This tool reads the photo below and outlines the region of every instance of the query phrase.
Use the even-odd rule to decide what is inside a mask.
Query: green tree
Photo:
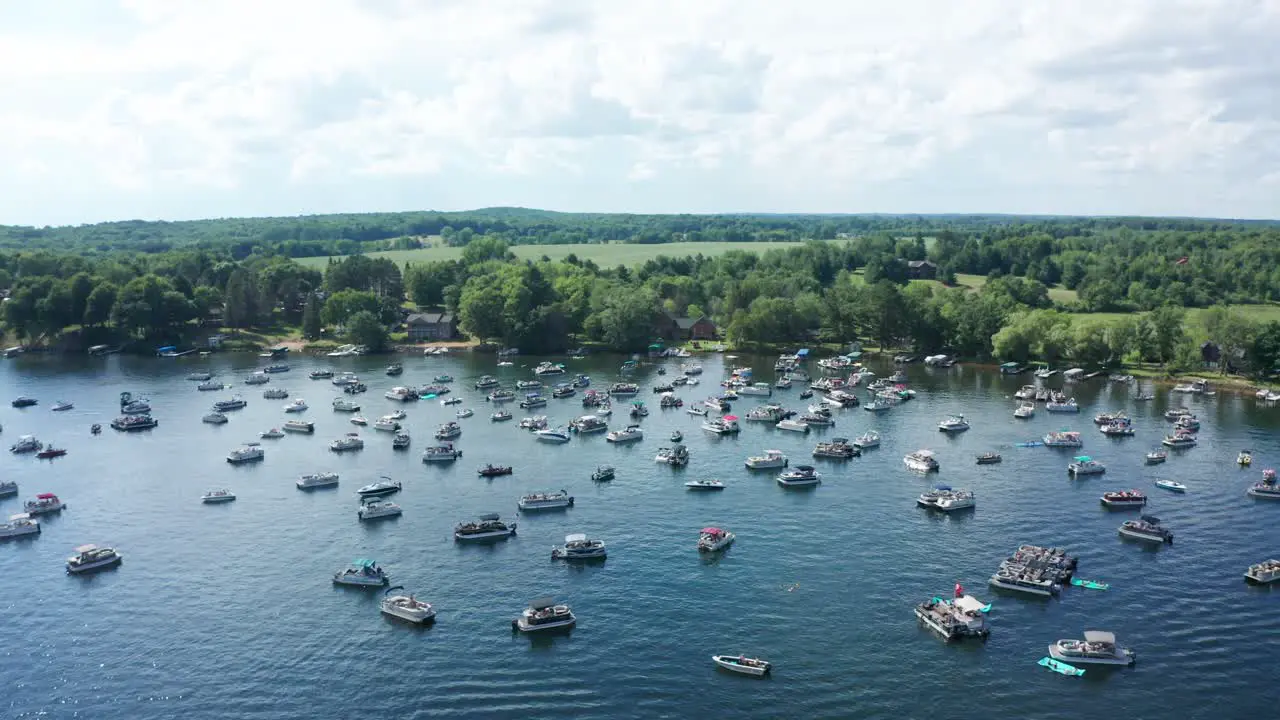
[[[95,286],[95,280],[86,272],[81,272],[74,275],[69,281],[70,303],[68,310],[70,320],[68,324],[81,321],[85,314],[88,298]]]
[[[308,294],[302,318],[302,331],[305,338],[311,339],[315,339],[320,337],[322,329],[320,302],[317,296],[314,292]]]
[[[1280,367],[1280,322],[1272,321],[1260,326],[1254,335],[1253,344],[1248,353],[1250,360],[1250,366],[1254,373],[1261,377],[1267,377]]]
[[[360,312],[368,312],[376,318],[381,317],[383,309],[382,302],[377,295],[371,292],[346,289],[332,294],[328,296],[321,312],[321,318],[326,325],[333,326],[345,325],[353,315]]]
[[[445,289],[456,282],[457,278],[456,264],[450,260],[415,264],[407,268],[404,275],[404,282],[411,300],[417,305],[425,307],[438,306],[445,304]]]
[[[366,310],[362,310],[353,314],[347,321],[347,337],[352,343],[366,346],[372,352],[381,352],[387,348],[388,336],[386,328],[375,314]]]
[[[1148,317],[1152,326],[1154,356],[1157,361],[1166,364],[1173,360],[1179,348],[1186,336],[1184,328],[1185,312],[1182,308],[1166,305],[1155,309]]]
[[[243,268],[238,267],[229,274],[224,295],[224,322],[227,326],[235,328],[248,328],[256,324],[260,314],[257,284],[249,272]]]
[[[85,310],[83,316],[83,323],[88,326],[101,326],[109,321],[116,301],[118,290],[115,284],[108,281],[102,281],[97,284],[90,293],[86,300]]]
[[[603,342],[611,348],[620,351],[641,351],[647,346],[654,333],[654,324],[658,314],[659,299],[651,289],[603,281],[592,293],[593,312],[586,320],[586,331],[592,338]]]

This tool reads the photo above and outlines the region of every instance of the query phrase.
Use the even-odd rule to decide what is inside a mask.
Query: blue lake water
[[[879,417],[857,408],[838,412],[836,427],[804,436],[745,421],[738,437],[711,437],[685,411],[657,409],[653,367],[634,375],[652,409],[643,442],[614,447],[597,434],[546,446],[512,423],[491,424],[489,403],[470,385],[485,372],[509,385],[531,376],[531,357],[497,369],[491,356],[408,357],[400,379],[383,375],[386,358],[290,358],[293,369],[261,387],[241,383],[263,361],[247,355],[210,358],[21,358],[0,362],[0,439],[7,445],[27,433],[70,450],[53,462],[2,453],[0,477],[20,482],[21,497],[0,500],[0,515],[20,511],[21,499],[52,490],[70,505],[34,539],[0,543],[0,716],[16,718],[545,717],[1068,717],[1123,708],[1139,717],[1274,717],[1280,593],[1243,582],[1247,565],[1279,554],[1280,503],[1254,502],[1244,492],[1266,466],[1280,466],[1279,410],[1257,407],[1252,397],[1184,398],[1159,389],[1156,402],[1132,403],[1131,388],[1094,381],[1074,386],[1084,412],[1014,420],[1011,394],[1031,377],[1006,378],[979,368],[908,369],[920,398]],[[336,456],[326,445],[355,427],[328,407],[337,389],[306,374],[321,366],[358,372],[371,388],[357,399],[369,420],[402,406],[381,396],[391,385],[422,385],[444,372],[476,416],[463,420],[462,459],[447,467],[420,462],[433,430],[457,410],[430,400],[404,405],[414,448],[396,453],[389,434],[363,427],[364,451]],[[1051,601],[996,594],[985,579],[1021,543],[1062,546],[1080,558],[1078,576],[1112,583],[1107,593],[1070,588]],[[774,447],[803,463],[822,437],[855,437],[868,428],[882,432],[883,446],[845,463],[817,461],[825,481],[813,491],[783,491],[768,472],[747,472],[743,457]],[[1035,665],[1050,643],[1090,628],[1113,630],[1139,657],[1136,667],[1066,679]],[[438,608],[435,626],[420,630],[378,614],[379,593],[334,587],[329,577],[355,557],[376,558],[393,578]],[[933,595],[947,595],[956,581],[993,606],[989,642],[947,645],[916,623],[911,606]],[[572,510],[519,517],[518,537],[484,547],[454,544],[452,526],[489,510],[514,518],[520,494],[562,487],[577,497]],[[1107,512],[1097,501],[1103,490],[1132,487],[1148,492],[1149,509],[1177,534],[1176,544],[1156,549],[1121,541],[1115,529],[1137,513]],[[230,450],[285,420],[284,400],[262,400],[263,387],[282,387],[310,402],[316,435],[264,440],[266,461],[237,468],[223,460]],[[548,593],[572,605],[579,623],[570,634],[542,638],[513,635],[509,623],[532,598]],[[1199,446],[1148,468],[1141,457],[1169,430],[1162,411],[1179,404],[1192,406],[1204,424]],[[1064,470],[1072,452],[1012,447],[1062,427],[1084,432],[1086,453],[1108,465],[1107,475],[1072,482]],[[384,474],[403,482],[400,519],[360,524],[354,490]],[[149,399],[161,425],[151,432],[89,435],[89,425],[111,421],[123,389]],[[76,545],[91,542],[120,548],[123,566],[89,577],[67,577],[62,563]],[[915,496],[939,482],[976,491],[977,510],[947,517],[916,508]],[[550,560],[550,548],[575,531],[607,541],[608,562],[581,568]],[[774,663],[772,678],[728,676],[710,664],[712,653],[756,654]],[[1094,429],[1093,413],[1124,408],[1135,419],[1137,438],[1110,441]],[[680,471],[652,462],[674,428],[683,431],[693,462]],[[697,530],[709,524],[735,531],[738,542],[721,556],[699,556]],[[618,378],[619,357],[567,362],[601,389]],[[678,389],[686,403],[708,397],[724,375],[723,358],[707,355],[700,386]],[[937,451],[943,471],[927,479],[905,471],[902,456],[921,447]],[[250,402],[221,427],[200,423],[212,402],[237,392]],[[294,488],[296,476],[325,469],[342,474],[339,489],[306,493]],[[205,368],[236,387],[224,393],[198,392],[185,375]],[[562,423],[583,413],[578,395],[537,410]],[[954,438],[937,432],[937,421],[954,411],[966,414],[974,428]],[[689,493],[683,481],[716,476],[729,484],[721,493]],[[198,497],[213,486],[233,489],[237,502],[208,507]],[[514,475],[480,480],[474,470],[486,462],[514,465]],[[606,462],[619,468],[613,483],[592,484],[589,473]],[[1151,487],[1162,476],[1189,485],[1181,497]],[[974,455],[994,448],[1005,455],[1001,465],[976,467]],[[774,400],[802,410],[798,389],[775,392]],[[18,394],[38,397],[40,405],[18,411],[7,405]],[[1256,452],[1253,468],[1239,469],[1233,459],[1246,446]],[[759,359],[756,379],[772,380],[771,360]],[[765,399],[746,397],[733,408],[740,415]],[[76,403],[70,412],[49,411],[59,398]]]

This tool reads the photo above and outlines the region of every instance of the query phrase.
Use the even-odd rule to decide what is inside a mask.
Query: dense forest
[[[1280,301],[1280,226],[1222,221],[1068,218],[820,216],[593,216],[492,209],[472,214],[413,213],[179,223],[126,223],[35,231],[51,242],[61,233],[84,233],[58,250],[31,248],[0,254],[0,290],[7,293],[3,311],[4,329],[20,342],[47,343],[69,330],[126,341],[163,340],[201,326],[298,332],[310,338],[344,336],[374,347],[385,345],[409,304],[453,311],[467,335],[539,352],[563,349],[585,340],[623,351],[641,350],[659,334],[664,317],[708,317],[735,346],[864,340],[878,346],[952,352],[969,358],[1044,359],[1099,367],[1137,358],[1184,369],[1197,366],[1201,340],[1213,340],[1236,369],[1261,373],[1274,368],[1280,348],[1280,323],[1258,324],[1223,305]],[[636,267],[600,267],[571,255],[563,261],[517,261],[509,247],[519,241],[560,242],[560,232],[583,232],[574,241],[658,242],[717,233],[743,233],[739,239],[796,239],[795,246],[762,252],[735,250],[719,256],[659,257]],[[291,260],[288,243],[369,242],[369,236],[438,233],[462,247],[461,259],[398,266],[389,260],[357,254],[331,261],[322,273]],[[909,282],[908,260],[935,262],[940,282]],[[1214,307],[1194,333],[1184,321],[1184,307]],[[987,276],[978,290],[953,286],[956,272]],[[1145,311],[1118,319],[1096,322],[1078,312]],[[1075,289],[1078,299],[1054,305],[1049,287]],[[305,236],[306,223],[316,223],[316,237]],[[15,228],[0,230],[12,242]]]

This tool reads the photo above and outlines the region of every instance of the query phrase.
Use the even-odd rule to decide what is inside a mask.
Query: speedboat
[[[297,398],[283,408],[286,413],[295,413],[302,412],[308,409],[308,405],[303,398]],[[338,401],[335,401],[334,406],[335,411],[338,409]],[[347,401],[343,400],[342,403],[351,404]]]
[[[787,376],[782,376],[777,379],[774,384],[774,388],[781,389],[789,389],[793,386],[793,382],[791,378]]]
[[[292,484],[299,489],[330,488],[338,485],[338,473],[315,473],[308,475],[304,475]]]
[[[238,395],[230,399],[221,400],[214,403],[212,408],[216,411],[222,412],[241,409],[247,406],[247,402]]]
[[[357,414],[349,418],[349,422],[354,425],[361,426],[368,426],[368,420],[361,415]]]
[[[146,401],[140,400],[131,400],[121,406],[121,412],[126,415],[137,415],[150,413],[152,408]],[[215,409],[238,409],[237,407],[225,408],[218,407],[218,403],[215,403]],[[242,403],[239,407],[244,407]]]
[[[1166,410],[1163,415],[1165,419],[1172,422],[1176,422],[1184,417],[1193,416],[1191,410],[1185,407],[1179,407]]]
[[[24,512],[33,516],[59,512],[68,506],[53,493],[41,493],[37,495],[35,500],[24,502]]]
[[[455,413],[455,416],[460,419],[463,419],[471,417],[474,415],[474,410],[470,408],[466,408],[460,410]]]
[[[753,676],[763,676],[771,671],[771,663],[758,658],[749,658],[741,655],[737,656],[725,655],[714,655],[710,657],[718,667],[735,673]]]
[[[335,440],[330,443],[330,450],[336,452],[342,452],[358,450],[362,450],[364,446],[363,441],[357,433],[349,433],[343,437]]]
[[[1015,410],[1013,414],[1014,417],[1020,419],[1029,419],[1034,417],[1036,407],[1033,403],[1023,402]]]
[[[406,449],[411,445],[410,435],[406,432],[402,431],[397,431],[393,437],[392,446],[395,450]]]
[[[309,377],[314,380],[319,379],[328,379],[333,377],[334,373],[330,370],[314,370],[309,373]]]
[[[356,492],[361,498],[380,497],[396,493],[402,489],[402,484],[387,477],[383,476],[380,481],[361,487]]]
[[[432,605],[417,599],[411,594],[407,595],[402,594],[390,595],[394,590],[404,590],[403,586],[393,586],[384,591],[384,597],[380,604],[380,609],[382,613],[399,619],[418,624],[427,624],[434,620],[436,613]]]
[[[605,544],[603,541],[588,538],[585,534],[571,534],[566,536],[564,545],[553,547],[551,555],[552,559],[562,559],[568,561],[577,561],[605,559],[607,555]]]
[[[642,418],[648,416],[649,412],[642,401],[633,401],[629,416],[635,419]]]
[[[263,449],[257,442],[252,443],[248,443],[241,447],[233,450],[229,453],[226,459],[228,463],[235,464],[258,461],[264,459],[265,453]]]
[[[613,443],[623,443],[641,440],[643,437],[643,429],[638,425],[628,425],[625,429],[610,431],[606,436],[606,441]]]
[[[415,393],[407,387],[397,386],[384,393],[385,398],[401,402],[405,402],[417,399],[417,393]]]
[[[284,423],[283,428],[286,432],[291,432],[309,434],[314,432],[314,423],[308,421],[294,420],[289,420]]]
[[[799,465],[792,469],[787,471],[777,476],[776,480],[778,484],[784,487],[801,487],[814,486],[820,484],[821,480],[821,474],[816,471],[813,466],[807,465]]]
[[[209,504],[214,504],[234,501],[236,497],[234,493],[227,489],[211,489],[201,496],[202,503]]]
[[[573,626],[577,620],[568,605],[561,604],[554,604],[553,598],[547,597],[535,600],[522,612],[521,616],[512,621],[513,628],[525,633],[554,630]]]
[[[12,401],[11,405],[15,408],[21,408],[33,406],[39,403],[37,400],[33,398],[22,396]]]
[[[497,466],[492,464],[488,464],[482,467],[477,470],[478,475],[482,477],[493,477],[512,474],[513,470],[512,466]]]
[[[725,489],[725,484],[721,481],[717,479],[698,479],[687,481],[684,485],[688,490],[695,491],[719,491]]]
[[[1139,520],[1132,520],[1124,522],[1117,532],[1123,537],[1149,542],[1173,544],[1173,533],[1160,525],[1159,518],[1143,514]]]
[[[285,436],[285,432],[278,428],[272,428],[267,431],[259,433],[259,437],[263,439],[277,439]]]
[[[21,454],[37,452],[43,448],[43,444],[31,435],[22,435],[18,441],[10,447],[10,452],[16,454]]]
[[[674,430],[670,436],[670,441],[674,443],[680,443],[684,440],[683,434],[678,430]]]
[[[122,557],[114,548],[97,546],[92,544],[88,544],[77,547],[73,556],[67,558],[66,564],[67,572],[73,574],[85,573],[117,565],[122,561]]]
[[[700,405],[694,404],[685,409],[687,413],[692,415],[705,417],[707,414],[707,409]]]
[[[745,466],[750,469],[761,469],[782,468],[788,465],[788,459],[780,450],[773,449],[766,450],[764,454],[760,456],[748,456],[745,461]]]
[[[274,364],[264,367],[261,372],[271,374],[289,372],[291,368],[288,364]]]
[[[421,459],[424,463],[433,462],[451,462],[462,456],[462,450],[455,448],[450,442],[445,444],[426,448]]]
[[[1069,639],[1059,640],[1048,647],[1049,654],[1053,659],[1074,664],[1133,665],[1137,657],[1132,650],[1118,646],[1113,633],[1101,631],[1085,631],[1083,640]]]
[[[19,490],[18,485],[16,481],[0,481],[0,498],[2,498],[17,495]]]
[[[689,461],[689,453],[687,447],[681,444],[677,444],[669,448],[665,447],[659,449],[655,457],[655,462],[667,464],[674,467],[683,467],[687,465]]]
[[[1102,504],[1110,508],[1119,508],[1142,507],[1146,505],[1147,499],[1144,493],[1136,490],[1129,490],[1125,491],[1113,491],[1104,493],[1100,499]]]
[[[807,434],[810,430],[808,423],[802,420],[789,418],[780,421],[775,425],[776,429],[803,433]]]
[[[1280,560],[1272,559],[1250,566],[1245,574],[1246,579],[1259,584],[1266,584],[1280,580]]]
[[[402,508],[397,504],[393,502],[384,500],[374,500],[369,502],[363,502],[358,510],[358,516],[359,520],[370,520],[374,519],[398,516],[402,514]]]
[[[880,443],[880,436],[878,432],[870,431],[861,435],[852,442],[858,448],[865,450],[879,447]]]
[[[535,438],[539,441],[553,443],[566,443],[570,441],[570,434],[566,429],[558,428],[545,428],[534,432]]]
[[[369,587],[385,585],[389,582],[389,578],[385,571],[373,560],[361,558],[354,560],[348,568],[334,574],[333,583],[338,584]]]
[[[939,470],[939,464],[934,453],[930,450],[922,449],[917,451],[910,453],[904,457],[904,463],[908,469],[917,472],[933,472]]]
[[[41,533],[40,523],[27,513],[17,513],[9,516],[7,523],[0,524],[0,539],[7,539]]]
[[[592,481],[597,482],[604,482],[614,480],[616,476],[616,471],[614,467],[609,465],[598,466],[591,476]]]
[[[66,450],[62,448],[57,448],[51,445],[49,445],[36,453],[36,457],[42,459],[50,459],[63,456],[67,454]]]
[[[947,486],[936,490],[930,508],[946,512],[974,508],[976,504],[976,499],[973,491],[965,489],[952,489]]]
[[[556,492],[535,493],[521,497],[518,502],[518,509],[523,512],[546,510],[566,509],[573,506],[575,499],[564,490]]]
[[[713,434],[720,435],[735,434],[740,431],[740,427],[735,416],[729,415],[725,416],[706,420],[702,425],[702,429]]]
[[[1068,473],[1075,477],[1100,474],[1104,473],[1107,470],[1103,464],[1087,456],[1080,456],[1075,458],[1067,467]]]
[[[403,374],[403,366],[398,363],[394,363],[385,368],[385,375],[394,377]]]
[[[1164,479],[1154,481],[1155,486],[1165,490],[1169,490],[1176,493],[1186,493],[1186,486],[1183,484],[1172,480]]]
[[[1201,425],[1197,418],[1193,415],[1188,415],[1180,418],[1175,422],[1175,431],[1179,431],[1194,432],[1199,430]]]
[[[512,413],[505,411],[499,411],[492,413],[490,417],[491,421],[496,422],[508,421],[512,419]]]
[[[458,423],[450,421],[440,426],[435,433],[434,438],[441,440],[445,440],[457,438],[462,434],[462,428]]]
[[[285,399],[289,396],[289,392],[287,390],[280,388],[270,388],[262,392],[262,398],[272,400],[277,399]]]
[[[714,552],[722,550],[730,546],[733,542],[735,538],[734,534],[717,527],[706,527],[700,531],[697,543],[697,549],[701,552]]]
[[[1036,390],[1036,385],[1023,385],[1019,390],[1014,393],[1013,398],[1021,400],[1030,400],[1034,398]]]
[[[533,391],[539,391],[544,387],[542,382],[537,380],[520,380],[516,382],[516,387],[518,390]]]
[[[841,459],[849,459],[861,456],[861,450],[850,442],[847,438],[833,438],[828,442],[819,442],[811,454],[816,458]]]
[[[441,400],[440,404],[445,407],[450,406],[462,404],[463,401],[462,398],[456,396]]]
[[[956,433],[966,431],[971,427],[963,415],[952,415],[940,422],[938,426],[939,432]]]
[[[212,412],[202,416],[202,422],[209,424],[224,424],[228,422],[228,419],[226,415],[220,412]]]
[[[373,427],[376,431],[389,432],[397,432],[402,426],[394,419],[387,416],[383,416],[373,423]]]
[[[482,514],[476,522],[462,523],[455,526],[454,537],[456,541],[467,541],[505,539],[516,534],[516,523],[507,524],[501,521],[497,513]]]
[[[1162,463],[1166,461],[1168,457],[1168,452],[1159,448],[1157,448],[1150,451],[1145,454],[1145,463],[1149,465]]]
[[[332,409],[336,412],[350,412],[352,413],[361,411],[360,405],[352,401],[341,398],[336,398],[332,403]]]
[[[74,404],[70,402],[66,401],[57,401],[51,408],[52,411],[57,412],[62,411],[66,411],[74,408]]]

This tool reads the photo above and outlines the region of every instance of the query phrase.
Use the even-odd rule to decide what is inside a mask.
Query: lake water
[[[1256,407],[1252,397],[1183,398],[1160,388],[1156,402],[1133,403],[1130,388],[1092,381],[1074,388],[1084,412],[1015,421],[1011,393],[1031,376],[1008,378],[977,368],[908,369],[919,399],[880,417],[856,408],[839,412],[836,427],[804,436],[745,421],[739,437],[711,437],[684,410],[658,410],[651,367],[634,376],[651,408],[642,442],[616,447],[595,434],[558,446],[540,444],[513,422],[495,424],[475,378],[492,372],[508,386],[531,375],[532,357],[498,369],[491,356],[409,357],[402,378],[384,376],[385,358],[290,358],[293,369],[262,387],[241,380],[263,361],[247,355],[200,359],[26,357],[0,362],[2,440],[29,433],[70,450],[53,462],[2,453],[0,477],[19,480],[22,499],[53,490],[70,505],[34,539],[0,544],[0,716],[16,718],[209,718],[348,717],[477,718],[1074,717],[1123,708],[1136,717],[1271,717],[1275,711],[1280,595],[1242,580],[1247,565],[1276,555],[1280,503],[1254,502],[1244,492],[1267,466],[1280,465],[1279,411]],[[456,412],[434,400],[405,405],[414,448],[394,453],[390,435],[365,428],[363,452],[333,455],[327,443],[356,427],[328,407],[336,388],[306,375],[321,365],[358,372],[371,388],[357,399],[370,419],[401,406],[381,396],[391,385],[420,385],[445,372],[475,417],[463,420],[462,459],[448,467],[420,462],[433,430]],[[1070,588],[1050,601],[995,594],[985,579],[1021,543],[1062,546],[1080,558],[1078,576],[1112,583],[1107,593]],[[813,491],[783,491],[768,472],[746,472],[743,457],[774,447],[802,463],[822,436],[855,437],[868,428],[881,431],[884,445],[844,464],[818,460],[825,482]],[[1050,643],[1091,628],[1112,630],[1139,654],[1136,667],[1063,678],[1035,665]],[[438,608],[435,626],[419,630],[378,614],[379,594],[334,587],[329,577],[355,557],[376,558],[393,579]],[[933,595],[947,596],[956,581],[993,606],[990,641],[946,644],[916,623],[911,607]],[[520,494],[562,487],[577,497],[572,510],[519,517],[518,537],[485,547],[454,544],[452,526],[490,510],[514,517]],[[1106,512],[1097,501],[1104,489],[1146,490],[1150,508],[1177,534],[1176,544],[1155,549],[1121,541],[1115,529],[1137,513]],[[262,400],[263,387],[282,387],[310,402],[316,435],[265,440],[266,461],[236,468],[223,460],[231,449],[284,422],[283,400]],[[571,603],[579,624],[567,635],[532,639],[512,634],[509,623],[531,599],[547,593]],[[1199,445],[1149,469],[1142,457],[1168,430],[1162,411],[1186,402],[1204,422]],[[1062,427],[1084,432],[1087,453],[1108,465],[1107,475],[1072,482],[1064,470],[1072,452],[1012,447]],[[403,482],[400,519],[360,524],[354,490],[384,474]],[[161,424],[153,431],[127,435],[107,428],[122,389],[149,399]],[[62,564],[75,546],[91,542],[119,547],[124,565],[90,577],[67,577]],[[978,508],[943,517],[915,507],[916,495],[938,481],[977,492]],[[550,560],[550,548],[575,531],[607,541],[608,562],[581,568]],[[762,680],[725,675],[708,660],[713,653],[755,654],[774,662],[774,675]],[[1110,441],[1094,429],[1092,414],[1123,408],[1135,419],[1137,438]],[[737,544],[719,557],[699,556],[697,530],[709,524],[735,531]],[[679,471],[652,461],[676,428],[684,431],[693,462]],[[619,357],[567,362],[601,389],[618,378]],[[938,451],[942,472],[926,479],[905,471],[902,455],[926,447]],[[222,427],[200,423],[212,402],[235,393],[250,401]],[[686,403],[708,397],[724,374],[721,357],[707,356],[701,386],[679,390]],[[293,487],[298,475],[324,469],[342,474],[337,490],[303,493]],[[204,368],[237,385],[225,393],[198,392],[185,375]],[[936,423],[951,412],[964,412],[974,429],[955,438],[941,435]],[[537,410],[562,423],[583,413],[578,395]],[[224,485],[239,495],[235,504],[202,506],[201,492]],[[729,486],[721,493],[689,493],[683,481],[718,476]],[[514,465],[514,475],[485,481],[474,470],[486,462]],[[1179,497],[1151,487],[1159,476],[1181,480],[1190,490]],[[589,473],[605,462],[619,468],[615,482],[594,485]],[[976,467],[974,455],[994,448],[1005,455],[1001,465]],[[1240,470],[1233,459],[1243,447],[1255,450],[1254,467]],[[39,398],[41,405],[17,411],[7,401],[22,394]],[[802,410],[798,389],[775,392],[775,399]],[[771,360],[759,360],[756,379],[772,380]],[[19,512],[21,499],[0,500],[0,514]],[[743,398],[733,409],[741,416],[764,398]],[[58,399],[75,401],[70,412],[49,411]]]

